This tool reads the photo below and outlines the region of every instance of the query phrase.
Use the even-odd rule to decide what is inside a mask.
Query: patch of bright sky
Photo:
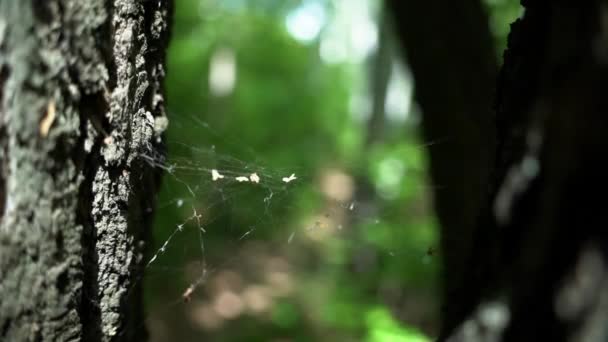
[[[220,97],[229,95],[234,89],[237,76],[236,59],[234,51],[232,49],[224,48],[218,48],[213,54],[210,61],[209,84],[210,91],[212,95]]]
[[[331,0],[331,4],[334,9],[330,18],[321,0],[305,0],[287,15],[285,23],[288,32],[297,40],[303,43],[310,43],[320,39],[319,50],[320,56],[325,63],[333,64],[342,63],[351,63],[355,64],[364,63],[366,59],[376,51],[378,43],[378,28],[376,14],[375,1],[365,0]],[[405,122],[409,114],[412,102],[413,85],[411,76],[403,65],[396,62],[393,66],[385,102],[386,114],[390,121],[400,123]],[[360,89],[353,94],[349,104],[350,110],[355,120],[361,122],[367,120],[371,113],[371,101],[366,89]]]
[[[375,21],[375,12],[370,0],[332,0],[331,3],[334,8],[333,17],[329,19],[325,6],[318,0],[306,0],[287,15],[285,22],[288,31],[294,38],[303,43],[310,43],[320,38],[320,55],[325,63],[341,63],[348,62],[357,63],[361,62],[377,48],[378,30]]]
[[[375,18],[376,11],[374,10],[372,2],[368,0],[333,0],[332,2],[335,9],[333,18],[328,24],[326,30],[321,38],[320,51],[320,55],[324,62],[329,63],[342,63],[346,62],[359,63],[365,60],[370,54],[374,52],[377,46],[378,34],[378,30]]]
[[[407,120],[411,109],[413,93],[413,80],[409,71],[402,63],[395,61],[392,66],[392,70],[387,91],[387,95],[385,101],[385,111],[388,119],[394,122],[401,123]]]
[[[413,96],[413,79],[408,69],[399,61],[394,61],[392,65],[391,72],[385,102],[385,115],[390,122],[398,124],[404,123],[408,118],[411,111]],[[349,109],[353,118],[358,122],[365,122],[370,119],[372,110],[372,105],[368,87],[363,86],[355,87],[355,90],[350,99],[349,105]]]
[[[288,14],[285,20],[285,24],[288,31],[294,38],[303,43],[310,43],[317,39],[323,27],[325,26],[327,19],[326,11],[323,5],[317,1],[309,0],[304,2]]]

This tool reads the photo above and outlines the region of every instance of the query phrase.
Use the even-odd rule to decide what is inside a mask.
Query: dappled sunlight
[[[326,22],[326,12],[320,1],[306,0],[299,6],[290,12],[285,18],[285,22],[288,32],[296,39],[302,42],[307,43],[311,42],[318,37],[318,36]]]
[[[320,189],[329,200],[340,202],[347,202],[351,200],[354,194],[355,186],[353,178],[349,175],[342,171],[337,169],[326,169],[322,171],[320,178]]]
[[[226,48],[220,48],[213,53],[210,61],[209,84],[211,95],[220,97],[229,95],[234,89],[237,76],[237,70],[236,57],[233,50]]]

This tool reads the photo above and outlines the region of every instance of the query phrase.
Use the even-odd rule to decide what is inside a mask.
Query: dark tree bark
[[[464,246],[471,250],[459,266],[446,259],[447,274],[462,273],[460,291],[444,296],[445,306],[457,309],[443,313],[445,319],[440,340],[461,341],[604,341],[608,339],[608,219],[603,199],[608,190],[606,179],[608,166],[603,157],[608,146],[606,137],[608,100],[604,90],[608,80],[608,5],[602,1],[521,1],[526,9],[524,17],[513,24],[502,70],[499,77],[496,100],[496,149],[493,167],[485,181],[490,190],[484,203],[475,210],[458,204],[453,210],[462,210],[479,218],[470,235],[463,236],[461,241],[444,241],[443,246],[447,251]],[[427,127],[437,120],[425,109],[424,120]],[[401,37],[406,43],[416,32],[401,32]],[[462,41],[476,35],[462,33],[454,39]],[[455,222],[442,220],[444,232]],[[419,47],[406,45],[409,53]],[[416,75],[416,64],[412,63]]]
[[[479,0],[453,1],[447,0],[441,1],[387,0],[388,9],[392,12],[397,33],[415,82],[415,98],[422,109],[422,131],[424,139],[428,144],[431,177],[434,184],[434,204],[441,228],[441,253],[443,264],[443,293],[442,318],[444,327],[452,327],[458,324],[458,318],[471,308],[469,291],[475,290],[465,286],[465,273],[470,261],[473,242],[473,235],[480,209],[488,192],[487,184],[494,151],[495,131],[492,104],[498,69],[487,17]]]
[[[163,97],[164,57],[167,40],[170,1],[102,0],[66,0],[32,1],[0,0],[0,341],[51,341],[84,340],[88,341],[141,340],[145,338],[141,314],[141,295],[135,278],[141,272],[143,241],[150,228],[158,176],[140,157],[158,149],[165,121]]]
[[[490,337],[511,341],[605,341],[608,337],[607,282],[608,220],[602,199],[608,190],[605,179],[608,169],[602,157],[606,151],[608,123],[606,116],[608,101],[604,93],[608,77],[608,7],[603,1],[584,1],[579,3],[528,1],[521,3],[527,8],[524,17],[513,25],[498,86],[497,108],[498,148],[493,183],[494,190],[476,233],[476,242],[467,285],[479,289],[478,309],[463,326],[476,327],[476,334],[467,334],[463,327],[455,335],[454,340],[486,340]],[[483,320],[484,309],[492,302],[500,304],[507,320],[500,324],[489,324]]]

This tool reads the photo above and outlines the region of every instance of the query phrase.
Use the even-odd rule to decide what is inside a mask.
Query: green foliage
[[[283,328],[287,329],[292,328],[297,325],[299,318],[299,313],[297,309],[293,304],[286,302],[279,302],[275,307],[273,311],[272,320],[275,324]]]
[[[366,341],[371,342],[428,342],[432,340],[428,338],[415,329],[401,325],[391,315],[385,308],[376,308],[367,312],[366,317],[366,321],[368,328],[368,333]]]
[[[510,31],[510,25],[522,14],[523,10],[519,0],[484,0],[490,19],[489,22],[490,28],[495,40],[497,55],[502,63],[502,55],[507,43],[507,38]]]
[[[166,322],[166,329],[177,340],[265,341],[282,338],[306,341],[360,339],[371,341],[426,341],[422,334],[391,316],[390,311],[407,310],[404,320],[416,324],[436,314],[437,258],[426,252],[437,244],[436,223],[430,212],[431,187],[427,185],[425,147],[416,139],[414,123],[390,126],[392,134],[368,147],[363,144],[368,127],[351,113],[349,105],[355,89],[366,83],[366,66],[349,63],[327,64],[319,57],[319,41],[305,44],[294,39],[285,28],[284,17],[302,1],[246,1],[178,0],[176,5],[173,35],[168,58],[167,90],[170,125],[167,134],[169,158],[177,156],[176,167],[194,165],[193,173],[164,176],[151,253],[162,246],[182,222],[189,222],[182,232],[174,235],[167,249],[147,271],[148,305],[156,323]],[[236,318],[220,319],[209,316],[222,289],[228,289],[245,299],[246,289],[262,288],[258,299],[270,302],[270,309],[257,312],[244,311]],[[233,90],[222,96],[213,95],[208,82],[212,57],[221,49],[232,52],[236,62],[236,82]],[[336,170],[358,185],[367,184],[366,198],[339,203],[328,199],[321,181],[328,170]],[[277,179],[272,185],[247,186],[237,183],[222,188],[210,180],[210,169],[239,174],[256,171],[263,175],[261,184],[270,177]],[[197,279],[202,266],[211,271],[188,304],[173,305],[187,287]],[[190,220],[193,208],[201,208],[204,222],[204,257],[199,246],[199,232]],[[290,272],[269,271],[267,260],[282,260],[289,264]],[[279,178],[295,172],[298,179],[287,186]],[[197,196],[179,206],[177,201],[191,197],[191,191]],[[229,270],[231,282],[218,281]],[[328,11],[333,2],[321,1]],[[364,211],[366,205],[373,208],[371,215]],[[272,201],[265,201],[272,191]]]

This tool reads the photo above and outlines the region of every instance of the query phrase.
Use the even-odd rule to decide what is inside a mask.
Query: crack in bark
[[[7,140],[7,134],[4,119],[4,93],[5,83],[9,75],[8,67],[0,59],[0,225],[5,214],[6,200],[6,182],[8,169],[7,166],[9,162],[9,156]],[[0,51],[2,48],[2,32],[0,32]],[[0,31],[3,30],[1,27]]]

